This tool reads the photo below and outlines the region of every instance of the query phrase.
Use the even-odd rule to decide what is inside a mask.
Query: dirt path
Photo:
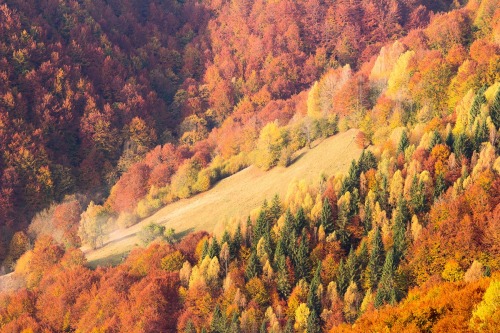
[[[86,251],[86,256],[92,265],[116,264],[121,261],[125,254],[140,242],[135,234],[146,225],[152,222],[164,225],[168,228],[174,228],[176,232],[187,232],[195,230],[204,230],[212,232],[218,223],[228,223],[237,219],[244,219],[254,209],[260,206],[265,198],[271,199],[276,193],[283,198],[286,194],[289,184],[295,179],[304,179],[311,182],[318,180],[320,175],[324,173],[329,176],[341,171],[346,173],[352,160],[359,157],[361,150],[353,143],[358,130],[352,129],[320,142],[312,149],[299,152],[299,158],[287,168],[277,167],[267,172],[261,170],[253,166],[247,168],[221,181],[208,191],[187,199],[181,200],[164,207],[150,217],[127,229],[114,231],[108,235],[108,239],[105,246],[95,251]]]

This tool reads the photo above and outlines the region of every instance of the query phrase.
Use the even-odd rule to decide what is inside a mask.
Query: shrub
[[[153,241],[157,239],[162,239],[164,236],[165,228],[166,230],[165,226],[162,226],[155,223],[150,223],[150,224],[146,226],[139,232],[138,236],[141,242],[145,245],[147,245]]]

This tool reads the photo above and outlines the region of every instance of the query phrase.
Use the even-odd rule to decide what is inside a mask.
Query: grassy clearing
[[[101,248],[93,251],[87,250],[86,255],[92,266],[108,264],[116,264],[118,258],[122,258],[132,249],[140,244],[137,234],[145,225],[154,222],[183,233],[198,230],[205,230],[210,232],[219,231],[226,225],[230,226],[240,220],[245,219],[252,210],[260,206],[265,198],[270,199],[277,193],[282,199],[286,194],[289,184],[296,179],[304,179],[310,182],[317,182],[322,173],[330,176],[338,172],[346,172],[352,160],[360,157],[361,151],[354,143],[354,139],[358,131],[353,129],[319,142],[311,149],[305,149],[298,152],[294,163],[286,168],[278,167],[266,172],[252,166],[245,169],[232,176],[221,181],[208,191],[187,199],[181,200],[164,207],[150,217],[127,229],[115,231],[109,234],[106,244]]]

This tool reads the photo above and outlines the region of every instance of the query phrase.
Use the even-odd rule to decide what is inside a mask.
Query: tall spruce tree
[[[304,227],[305,228],[307,225],[307,221],[304,210],[301,206],[296,213],[295,222],[295,229],[296,233],[301,233]]]
[[[274,222],[278,220],[282,213],[282,206],[278,194],[276,194],[273,198],[271,204],[270,210],[270,214]]]
[[[208,254],[209,258],[218,257],[220,253],[220,247],[216,237],[213,237],[212,240],[211,245],[208,251]]]
[[[348,277],[349,282],[353,282],[358,283],[360,278],[360,269],[357,256],[353,248],[351,247],[350,251],[347,258],[346,263],[345,265]]]
[[[337,291],[341,297],[343,297],[350,283],[350,279],[348,270],[345,264],[344,259],[341,259],[337,270],[336,280],[337,286]]]
[[[479,115],[481,108],[481,106],[487,102],[487,101],[484,94],[486,90],[486,86],[481,87],[476,94],[469,113],[472,120],[473,121]]]
[[[349,208],[342,204],[339,208],[335,234],[336,234],[337,238],[340,242],[343,249],[347,250],[350,246],[350,231],[348,230],[349,218]]]
[[[406,201],[403,196],[400,196],[396,210],[395,218],[393,228],[394,254],[394,260],[396,265],[402,260],[406,253],[407,244],[406,235],[406,228],[407,222],[409,218],[409,214],[407,208]]]
[[[213,333],[223,333],[225,332],[226,324],[226,319],[220,308],[218,304],[216,304],[213,314],[212,319],[210,326],[210,332]]]
[[[240,326],[240,322],[239,320],[238,313],[235,311],[233,314],[231,322],[228,330],[227,333],[238,333],[241,331]]]
[[[371,231],[373,222],[372,215],[373,214],[372,209],[370,203],[368,199],[365,200],[364,213],[363,223],[364,231],[365,235],[366,235]]]
[[[321,313],[321,301],[319,296],[318,295],[318,289],[321,282],[320,278],[321,266],[321,262],[319,262],[316,268],[315,273],[312,279],[310,284],[309,289],[307,300],[307,305],[310,310],[315,312],[316,314]]]
[[[371,251],[368,265],[370,270],[369,281],[370,279],[370,284],[373,288],[377,286],[382,273],[382,269],[384,261],[385,254],[384,253],[384,248],[380,231],[381,230],[377,227],[373,238]]]
[[[334,229],[334,223],[333,219],[332,208],[328,199],[328,198],[324,197],[323,204],[321,216],[321,226],[322,224],[324,229],[327,234],[333,233]]]
[[[245,273],[247,280],[249,280],[260,275],[262,273],[262,269],[261,265],[259,261],[255,250],[253,250],[247,262]]]
[[[241,226],[239,223],[238,225],[230,245],[231,258],[235,258],[239,252],[240,248],[242,244],[242,239]]]
[[[435,199],[439,198],[446,188],[446,185],[444,176],[442,172],[441,172],[437,175],[434,188],[434,194],[433,194]]]
[[[459,133],[456,137],[454,141],[453,148],[453,150],[458,159],[465,157],[470,158],[471,154],[472,156],[473,147],[469,138],[465,133]]]
[[[375,298],[374,304],[377,308],[385,304],[395,304],[397,301],[396,285],[395,283],[394,274],[396,266],[394,260],[394,252],[391,248],[388,252],[386,256],[381,277]]]
[[[500,127],[500,88],[499,88],[490,106],[489,111],[490,117],[493,123],[498,130]]]
[[[373,168],[374,170],[377,166],[377,162],[376,158],[372,152],[370,151],[363,150],[361,155],[358,161],[359,172],[365,172]]]
[[[320,333],[321,329],[320,320],[316,311],[315,310],[311,310],[307,320],[306,332],[309,333]]]
[[[431,140],[429,146],[429,151],[430,151],[437,145],[442,143],[442,139],[440,133],[436,130],[434,130],[432,134]]]
[[[410,144],[410,143],[407,132],[408,131],[404,130],[401,135],[401,137],[398,146],[397,151],[398,155],[399,153],[403,153]]]
[[[307,235],[304,228],[302,234],[300,238],[300,243],[296,249],[295,254],[295,268],[298,279],[307,278],[310,270],[309,255],[308,256],[309,250],[309,243]]]

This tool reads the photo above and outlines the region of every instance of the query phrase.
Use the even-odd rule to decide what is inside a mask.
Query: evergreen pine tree
[[[373,220],[372,219],[372,211],[370,203],[368,199],[365,200],[364,216],[363,223],[365,234],[366,235],[371,231],[372,227]]]
[[[340,242],[342,247],[343,248],[347,250],[349,248],[350,242],[350,233],[348,229],[349,219],[349,208],[345,207],[345,205],[341,205],[343,206],[339,207],[337,223],[336,224],[336,231],[335,231],[337,238]]]
[[[377,200],[379,203],[380,207],[382,210],[386,210],[388,206],[388,193],[389,183],[386,175],[382,173],[380,183],[378,184],[376,193],[377,195]]]
[[[277,221],[281,215],[282,213],[282,208],[280,200],[278,195],[276,194],[273,198],[271,203],[270,214],[273,220],[273,221]]]
[[[346,178],[345,178],[341,188],[340,194],[342,195],[348,192],[352,192],[354,189],[358,187],[359,183],[359,179],[361,172],[359,167],[355,160],[352,160],[351,165]]]
[[[306,331],[308,333],[320,333],[321,331],[320,321],[318,316],[315,310],[311,310],[307,320],[307,324]]]
[[[459,159],[463,156],[467,157],[468,159],[471,155],[472,153],[472,146],[470,140],[464,133],[459,133],[461,134],[458,134],[454,141],[453,150],[455,154]]]
[[[370,270],[370,274],[369,278],[370,280],[370,284],[372,287],[376,287],[381,276],[382,272],[382,266],[384,262],[384,248],[380,231],[381,230],[377,227],[373,238],[371,251],[368,265]]]
[[[291,284],[290,286],[288,271],[286,263],[286,257],[281,254],[280,255],[276,255],[275,259],[277,268],[277,289],[281,297],[285,300],[289,297],[291,290]]]
[[[399,153],[403,153],[410,144],[407,132],[405,131],[403,131],[398,145],[397,151],[398,155]]]
[[[425,202],[424,183],[419,181],[416,175],[414,175],[410,189],[410,200],[413,211],[417,214],[423,211],[425,207]]]
[[[321,216],[321,223],[327,235],[334,231],[334,223],[333,219],[332,208],[328,199],[328,198],[325,197],[323,202],[323,206]]]
[[[302,232],[303,228],[307,226],[307,222],[306,218],[305,213],[302,207],[300,207],[297,212],[296,214],[295,221],[295,231],[298,233]]]
[[[499,88],[491,105],[489,109],[490,118],[497,129],[500,128],[500,88]]]
[[[484,142],[488,141],[489,137],[489,132],[487,127],[486,122],[482,121],[476,127],[474,132],[473,143],[473,149],[476,151],[480,151],[483,142]]]
[[[337,270],[336,280],[337,286],[337,291],[342,298],[344,295],[350,283],[349,274],[343,259],[341,259]]]
[[[298,279],[307,278],[309,271],[310,267],[308,255],[309,251],[309,245],[308,238],[306,234],[305,229],[301,229],[303,230],[300,240],[300,243],[296,249],[295,254],[295,268]]]
[[[367,268],[369,260],[369,253],[367,243],[366,241],[362,241],[361,248],[357,257],[358,265],[360,274]]]
[[[239,333],[240,331],[240,323],[237,312],[234,312],[233,315],[229,328],[227,333]]]
[[[321,282],[320,278],[321,266],[321,262],[319,262],[314,275],[312,279],[310,284],[309,289],[307,300],[307,305],[310,310],[315,312],[316,313],[320,313],[321,311],[321,301],[318,295],[318,289]]]
[[[359,173],[360,174],[367,171],[371,169],[376,169],[377,165],[377,161],[376,158],[372,152],[370,151],[363,150],[361,155],[358,161]]]
[[[266,230],[264,236],[263,234],[264,242],[264,246],[265,250],[268,255],[268,258],[271,263],[273,259],[273,249],[274,247],[272,241],[271,230],[267,229]]]
[[[248,216],[246,224],[246,228],[245,241],[247,247],[251,246],[253,242],[253,227],[252,222],[250,218],[250,216]]]
[[[265,233],[267,228],[268,223],[267,220],[266,215],[266,211],[262,210],[261,210],[257,218],[252,238],[257,242],[260,240]],[[255,245],[257,244],[252,244]]]
[[[235,258],[239,252],[241,246],[242,240],[241,226],[242,225],[238,224],[237,228],[231,243],[230,244],[231,258]]]
[[[396,286],[394,278],[395,265],[394,260],[394,251],[391,249],[387,254],[385,260],[381,277],[378,289],[376,294],[374,303],[377,308],[384,304],[395,304],[397,300],[396,291]]]
[[[486,90],[486,86],[483,86],[477,93],[473,102],[469,113],[472,120],[473,121],[479,115],[481,108],[481,106],[487,102],[484,93]]]
[[[201,262],[209,253],[209,245],[208,240],[205,240],[203,244],[202,253],[200,260]]]
[[[213,236],[211,245],[208,251],[208,254],[209,258],[218,257],[220,253],[220,246],[215,236],[214,238]]]
[[[398,206],[396,210],[395,221],[394,220],[393,230],[394,252],[394,257],[396,266],[404,256],[406,252],[407,245],[406,234],[406,222],[408,219],[408,214],[406,206],[406,200],[401,196],[398,202]]]
[[[431,150],[437,145],[442,143],[442,139],[440,133],[436,130],[434,130],[432,135],[429,147],[429,150]]]
[[[445,191],[446,187],[445,179],[443,173],[439,173],[436,178],[434,190],[434,197],[435,199],[439,198],[441,194]]]
[[[213,333],[223,333],[225,332],[226,324],[226,320],[218,304],[216,304],[213,314],[212,319],[210,326],[210,332]]]
[[[229,244],[227,245],[231,244],[231,238],[229,232],[226,230],[225,230],[223,235],[221,239],[221,245],[225,243]]]
[[[247,262],[246,270],[245,271],[245,275],[247,278],[247,280],[249,280],[255,277],[256,277],[262,273],[262,269],[261,265],[259,261],[255,250],[253,250]]]
[[[285,219],[283,229],[281,233],[281,237],[283,241],[284,250],[285,254],[290,255],[292,252],[292,243],[296,240],[292,238],[293,232],[295,231],[295,227],[294,225],[295,223],[294,218],[289,209],[288,209],[286,213],[285,214]]]
[[[349,252],[345,266],[347,273],[349,282],[353,282],[357,283],[359,282],[360,274],[358,259],[355,252],[351,246],[350,252]]]

